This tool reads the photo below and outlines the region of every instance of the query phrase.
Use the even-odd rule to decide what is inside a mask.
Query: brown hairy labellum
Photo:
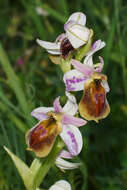
[[[53,117],[50,117],[50,118],[40,122],[35,126],[27,132],[26,137],[26,142],[28,146],[28,150],[33,150],[31,151],[35,152],[36,156],[40,157],[44,157],[48,155],[53,146],[54,143],[57,136],[61,131],[61,127],[60,123],[56,121]]]
[[[95,120],[97,123],[99,119],[101,119],[106,118],[110,111],[110,109],[109,105],[106,99],[106,91],[103,85],[102,86],[102,81],[107,81],[107,77],[105,75],[98,73],[94,73],[88,81],[87,80],[84,86],[84,93],[82,98],[79,104],[79,111],[82,117],[83,117],[87,120]]]
[[[66,38],[64,38],[61,43],[60,50],[61,54],[64,60],[74,49],[71,44],[69,40]]]

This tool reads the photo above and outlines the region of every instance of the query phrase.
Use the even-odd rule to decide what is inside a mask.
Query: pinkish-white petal
[[[83,63],[88,65],[92,67],[93,67],[93,58],[92,57],[94,53],[101,49],[106,45],[105,42],[101,41],[102,40],[97,40],[93,45],[91,49],[87,54],[87,55],[84,60]],[[99,72],[98,70],[97,72]]]
[[[79,163],[75,163],[69,162],[63,159],[58,157],[55,162],[56,166],[60,168],[62,170],[70,170],[78,168],[81,164]],[[56,190],[56,189],[55,188],[55,190]]]
[[[69,21],[68,22],[64,24],[64,30],[66,31],[72,26],[75,24],[79,24],[76,22],[71,20]]]
[[[65,92],[68,99],[62,110],[62,111],[64,114],[75,115],[77,113],[78,109],[78,107],[75,96],[74,96],[70,93],[66,91],[67,92]]]
[[[78,48],[83,45],[86,44],[90,36],[90,30],[88,28],[78,24],[74,24],[70,26],[66,32],[68,38],[70,42],[75,49]]]
[[[48,189],[50,190],[71,190],[71,186],[70,185],[67,181],[63,180],[60,180],[58,181],[53,185]]]
[[[37,119],[42,121],[48,118],[48,116],[46,114],[47,112],[54,111],[54,108],[52,107],[41,107],[34,109],[31,113],[31,115]]]
[[[82,64],[82,63],[76,60],[72,59],[71,62],[72,64],[75,68],[76,69],[83,74],[84,74],[84,76],[89,78],[94,71],[94,68],[86,64]]]
[[[99,57],[100,63],[94,64],[94,70],[97,72],[101,72],[103,70],[104,62],[103,58],[100,56]]]
[[[88,56],[90,55],[87,55],[84,60],[83,63],[83,64],[88,66],[94,69],[93,64],[93,60],[92,55]]]
[[[85,14],[84,14],[81,12],[76,12],[72,14],[69,18],[67,22],[71,21],[75,21],[77,23],[81,25],[84,25],[85,27],[86,22],[86,18]]]
[[[103,87],[105,88],[106,92],[109,92],[110,90],[109,86],[107,81],[102,80],[102,82],[101,82]]]
[[[60,97],[59,97],[57,98],[56,98],[53,104],[54,110],[57,112],[62,112],[62,108],[60,104],[60,100],[59,102]]]
[[[37,39],[37,43],[42,47],[46,49],[49,53],[57,55],[61,54],[60,53],[60,43],[53,43],[45,41],[44,41]]]
[[[60,55],[61,54],[59,50],[58,51],[56,50],[47,50],[48,53],[54,55]]]
[[[58,157],[63,158],[72,159],[73,157],[70,152],[66,151],[67,150],[62,150],[59,155]]]
[[[75,69],[74,69],[72,70],[71,70],[65,73],[63,78],[64,84],[65,82],[66,90],[69,91],[79,91],[84,89],[84,84],[87,79],[87,77],[83,76],[85,75]]]
[[[57,37],[55,42],[57,43],[62,41],[66,36],[66,35],[67,34],[63,33],[61,34]]]
[[[95,42],[94,43],[92,46],[91,50],[89,51],[87,55],[91,56],[92,55],[96,52],[103,48],[106,44],[104,43],[106,42],[104,42],[99,39],[100,40],[98,40]]]
[[[62,120],[62,124],[65,125],[71,124],[77,126],[75,127],[79,127],[85,125],[87,122],[83,119],[75,117],[71,115],[64,114]]]
[[[81,133],[79,129],[73,125],[63,125],[63,129],[61,133],[60,134],[61,137],[65,144],[66,144],[67,148],[72,155],[73,156],[75,156],[79,154],[82,148],[83,144],[82,137]]]
[[[100,39],[95,42],[94,43],[92,46],[92,50],[90,50],[95,52],[101,49],[106,45],[104,41],[101,41]]]

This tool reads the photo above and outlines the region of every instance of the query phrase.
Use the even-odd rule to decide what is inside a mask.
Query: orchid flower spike
[[[31,115],[38,119],[40,121],[34,127],[27,132],[26,137],[26,141],[28,148],[28,150],[31,150],[35,152],[36,156],[40,157],[44,157],[48,155],[52,148],[54,143],[57,136],[57,135],[61,135],[60,136],[66,145],[68,150],[72,156],[75,156],[79,154],[82,148],[82,144],[83,144],[82,140],[82,136],[78,128],[77,127],[81,126],[86,124],[86,121],[82,119],[73,116],[77,113],[78,107],[75,97],[69,93],[67,92],[66,91],[66,95],[68,98],[67,103],[62,108],[59,101],[60,97],[56,98],[53,104],[53,107],[40,107],[32,111]]]
[[[60,55],[65,59],[73,50],[78,48],[87,43],[91,35],[90,35],[92,31],[85,26],[86,22],[86,15],[81,12],[76,12],[71,15],[68,20],[65,24],[64,27],[65,33],[60,34],[56,39],[55,43],[44,41],[37,39],[37,43],[48,51],[48,53],[55,55]]]
[[[63,180],[60,180],[58,181],[53,185],[48,189],[50,190],[71,190],[71,186],[70,185],[67,181]]]

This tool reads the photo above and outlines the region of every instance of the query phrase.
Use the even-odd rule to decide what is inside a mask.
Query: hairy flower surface
[[[107,83],[107,78],[105,75],[96,72],[96,73],[93,74],[90,79],[87,80],[84,86],[84,93],[82,98],[79,104],[79,109],[80,115],[84,118],[88,120],[95,120],[97,123],[99,119],[101,119],[106,118],[110,111],[110,108],[108,102],[106,98],[106,90],[104,86],[104,83]]]
[[[71,190],[71,186],[70,185],[67,181],[63,180],[60,180],[58,181],[53,185],[48,189],[50,190]]]
[[[83,144],[82,140],[82,136],[78,128],[77,127],[81,126],[86,124],[86,121],[82,119],[73,116],[77,113],[78,107],[75,97],[69,93],[67,91],[66,94],[68,98],[67,102],[64,107],[61,107],[59,100],[60,97],[56,98],[52,107],[46,108],[48,107],[41,107],[36,109],[31,113],[32,115],[33,116],[39,120],[39,121],[40,122],[27,132],[26,137],[26,142],[28,146],[28,149],[34,151],[37,157],[43,157],[47,156],[51,149],[58,134],[59,134],[62,139],[66,145],[69,151],[68,154],[72,155],[70,156],[75,156],[79,154],[82,148],[82,144]]]
[[[65,24],[64,27],[65,33],[63,33],[59,35],[54,43],[50,42],[44,41],[37,39],[37,43],[48,51],[48,53],[56,55],[60,55],[64,58],[66,58],[73,50],[78,48],[85,44],[86,44],[90,37],[91,30],[89,29],[85,26],[86,22],[86,18],[85,14],[84,14],[80,12],[76,12],[71,15],[68,20]]]

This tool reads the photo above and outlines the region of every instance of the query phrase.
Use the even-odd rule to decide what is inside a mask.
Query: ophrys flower
[[[26,142],[28,146],[28,149],[34,151],[37,157],[44,157],[48,155],[52,147],[57,136],[57,135],[61,135],[60,136],[66,145],[70,154],[73,156],[79,154],[82,148],[82,137],[80,132],[78,128],[77,127],[81,126],[86,124],[86,121],[82,119],[73,116],[77,113],[78,107],[75,97],[69,93],[67,91],[66,94],[68,98],[67,102],[64,107],[61,107],[59,100],[60,97],[56,98],[53,104],[53,107],[45,108],[47,107],[41,107],[36,109],[31,113],[32,115],[33,116],[39,120],[39,121],[40,122],[27,132],[26,137]]]
[[[55,43],[44,41],[37,39],[38,44],[44,48],[51,54],[56,55],[60,55],[65,59],[73,50],[78,48],[85,44],[86,44],[90,37],[91,30],[86,27],[86,18],[85,14],[84,14],[80,12],[76,12],[71,15],[68,20],[65,24],[64,27],[65,33],[60,34],[56,39]]]
[[[69,71],[64,74],[64,81],[66,86],[66,90],[69,91],[77,91],[84,90],[84,94],[80,102],[79,107],[79,111],[82,117],[83,117],[87,120],[93,120],[97,121],[100,119],[104,118],[109,114],[110,110],[110,108],[106,98],[106,93],[109,92],[109,87],[107,82],[107,78],[105,75],[101,74],[104,64],[103,58],[99,56],[100,62],[101,63],[93,64],[93,59],[92,57],[95,52],[99,50],[105,46],[105,43],[100,40],[97,40],[93,45],[91,49],[88,53],[85,59],[83,64],[80,62],[76,60],[72,59],[71,62],[75,69]]]

